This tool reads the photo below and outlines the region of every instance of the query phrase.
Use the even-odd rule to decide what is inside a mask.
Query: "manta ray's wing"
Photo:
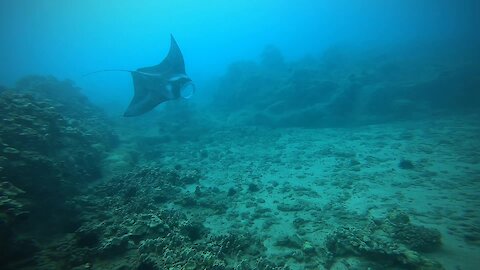
[[[171,42],[169,51],[167,55],[163,61],[159,64],[154,66],[141,68],[136,71],[151,74],[172,74],[170,75],[179,74],[185,74],[185,68],[183,56],[177,43],[171,34]]]
[[[131,72],[134,86],[134,96],[124,115],[125,116],[137,116],[145,113],[151,110],[159,104],[163,102],[175,98],[171,96],[171,89],[168,89],[169,85],[169,80],[173,77],[180,75],[185,75],[185,69],[183,56],[172,34],[171,37],[171,43],[169,53],[161,63],[157,65],[149,67],[144,67]]]

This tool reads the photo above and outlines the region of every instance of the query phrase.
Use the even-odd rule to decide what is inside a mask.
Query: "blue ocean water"
[[[478,269],[480,252],[480,52],[480,1],[383,1],[377,0],[355,1],[190,1],[106,1],[5,0],[0,2],[0,269]]]

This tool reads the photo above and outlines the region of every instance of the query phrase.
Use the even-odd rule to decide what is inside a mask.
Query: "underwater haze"
[[[365,47],[398,46],[419,43],[437,48],[453,41],[478,42],[479,8],[478,1],[376,1],[294,1],[258,1],[254,4],[244,1],[226,1],[216,0],[205,3],[184,0],[178,1],[78,1],[6,1],[0,3],[2,40],[0,49],[1,67],[0,82],[9,86],[25,74],[53,74],[57,77],[75,80],[92,99],[103,103],[118,99],[124,101],[132,95],[127,74],[104,74],[91,78],[81,78],[82,74],[101,69],[116,68],[131,69],[159,62],[168,49],[168,41],[170,32],[177,38],[185,55],[188,73],[199,82],[221,74],[232,61],[257,58],[265,46],[272,44],[278,47],[287,59],[297,59],[307,55],[317,55],[330,46],[341,44]]]
[[[241,1],[115,1],[5,0],[0,5],[0,269],[109,269],[114,270],[197,269],[234,270],[367,269],[476,270],[480,266],[480,28],[480,1],[437,0]]]

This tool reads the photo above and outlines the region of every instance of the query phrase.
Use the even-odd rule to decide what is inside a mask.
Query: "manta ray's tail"
[[[88,76],[98,73],[107,72],[136,72],[131,70],[117,69],[105,69],[103,70],[98,70],[93,72],[87,73],[82,75],[82,78]]]

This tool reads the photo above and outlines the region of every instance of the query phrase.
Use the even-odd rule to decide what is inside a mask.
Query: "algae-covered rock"
[[[121,237],[115,237],[108,239],[104,240],[100,247],[97,250],[98,255],[101,257],[105,257],[120,256],[124,254],[128,247],[128,236],[123,236]]]
[[[18,188],[9,182],[0,182],[0,220],[7,223],[13,223],[20,219],[25,218],[28,214],[26,207],[27,201],[25,197],[25,192]]]
[[[394,210],[390,212],[382,226],[383,230],[389,232],[395,240],[406,245],[408,247],[413,250],[423,252],[433,251],[441,247],[441,235],[439,231],[421,226],[411,224],[409,217],[405,213],[398,210]]]
[[[349,227],[339,228],[329,235],[325,243],[330,259],[328,264],[331,265],[339,258],[352,256],[361,258],[368,262],[381,265],[382,269],[400,267],[410,269],[435,270],[444,269],[441,264],[424,256],[421,252],[431,251],[440,247],[440,234],[438,231],[410,224],[410,217],[404,212],[397,209],[392,209],[384,220],[378,220],[362,228]]]
[[[373,262],[382,264],[384,268],[399,267],[405,267],[409,269],[436,270],[444,269],[439,263],[429,259],[417,252],[407,248],[392,241],[387,238],[376,236],[371,230],[362,230],[354,228],[340,228],[329,235],[326,242],[326,246],[332,257],[355,256],[362,257]],[[332,259],[331,263],[335,262]]]
[[[32,259],[33,255],[38,249],[38,245],[33,239],[21,237],[18,236],[16,227],[20,225],[28,218],[29,213],[27,209],[28,202],[25,196],[25,192],[9,182],[1,182],[0,185],[0,266],[12,261],[29,261]]]

